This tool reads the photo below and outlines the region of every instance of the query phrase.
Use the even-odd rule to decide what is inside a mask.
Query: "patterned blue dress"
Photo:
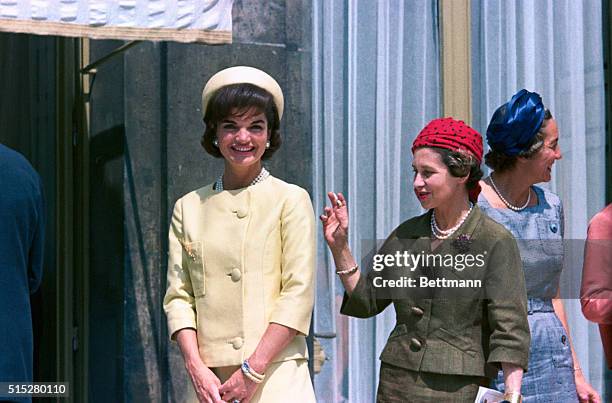
[[[562,204],[557,195],[537,186],[532,186],[538,197],[538,204],[518,212],[508,209],[497,209],[492,207],[481,193],[478,200],[479,207],[494,220],[505,226],[515,237],[521,253],[524,269],[528,298],[528,320],[531,332],[531,340],[528,372],[524,374],[521,390],[525,403],[555,403],[578,402],[569,339],[560,321],[554,312],[551,299],[556,295],[562,270],[563,254],[563,213]],[[501,370],[492,385],[502,392],[505,387]]]

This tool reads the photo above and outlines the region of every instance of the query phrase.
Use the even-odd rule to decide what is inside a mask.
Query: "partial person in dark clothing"
[[[20,154],[0,144],[0,382],[31,382],[33,377],[33,343],[30,295],[35,292],[41,283],[44,239],[44,203],[40,178],[25,158]],[[31,401],[29,398],[14,399],[14,401]],[[6,397],[0,397],[0,400],[6,400]]]

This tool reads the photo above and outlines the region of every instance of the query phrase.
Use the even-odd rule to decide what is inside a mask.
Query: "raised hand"
[[[348,230],[349,222],[347,204],[344,196],[340,193],[336,194],[332,192],[328,192],[328,196],[331,203],[331,207],[327,205],[324,209],[324,213],[320,217],[323,227],[325,239],[332,252],[339,251],[348,246]]]

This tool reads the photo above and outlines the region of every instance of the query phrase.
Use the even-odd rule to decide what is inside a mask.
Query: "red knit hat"
[[[423,128],[414,141],[412,147],[412,152],[421,147],[435,147],[447,149],[453,151],[466,151],[478,160],[479,165],[482,161],[483,151],[483,143],[482,136],[475,130],[461,121],[449,117],[435,119],[430,122]],[[470,201],[475,202],[481,189],[478,184],[475,188],[470,190],[469,195]]]

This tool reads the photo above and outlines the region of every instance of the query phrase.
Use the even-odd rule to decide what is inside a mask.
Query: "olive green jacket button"
[[[421,341],[416,338],[411,338],[410,343],[411,347],[412,347],[417,351],[418,351],[422,348],[422,344]]]
[[[413,314],[420,317],[421,315],[422,317],[424,313],[423,309],[420,308],[416,306],[415,306],[411,308],[412,315]]]

